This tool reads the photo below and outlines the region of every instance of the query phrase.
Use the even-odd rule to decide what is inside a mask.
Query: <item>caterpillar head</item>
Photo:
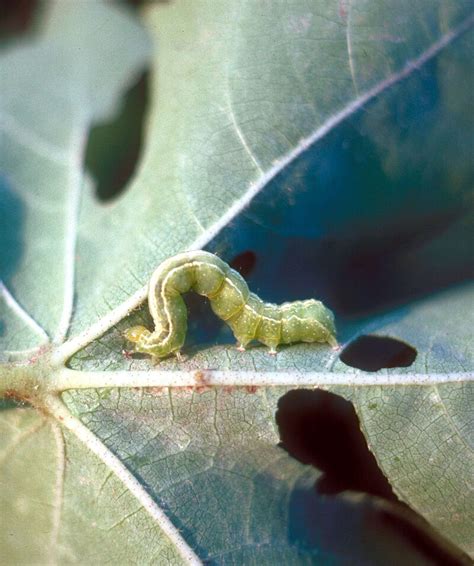
[[[159,335],[157,336],[156,332],[150,332],[145,326],[138,325],[127,329],[123,334],[124,338],[133,343],[135,352],[142,353],[158,358],[166,357],[174,351],[178,351],[182,344],[170,349],[168,343],[160,341],[160,336],[166,335],[165,331],[161,330]]]
[[[150,331],[146,327],[138,325],[139,326],[134,326],[127,329],[123,334],[123,335],[128,341],[138,345],[142,344],[145,340],[150,334]]]

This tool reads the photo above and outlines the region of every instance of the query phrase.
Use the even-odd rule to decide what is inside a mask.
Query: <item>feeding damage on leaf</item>
[[[229,325],[238,342],[238,349],[243,350],[254,339],[269,347],[271,354],[276,354],[277,345],[298,342],[322,342],[337,348],[334,314],[319,301],[312,299],[284,303],[280,305],[266,303],[250,291],[243,277],[214,254],[203,251],[193,251],[171,257],[160,265],[151,277],[148,294],[148,304],[155,326],[154,332],[142,326],[134,326],[125,331],[124,337],[134,344],[134,350],[158,358],[163,358],[173,353],[178,354],[184,343],[187,329],[187,311],[182,295],[191,290],[208,298],[215,314]]]

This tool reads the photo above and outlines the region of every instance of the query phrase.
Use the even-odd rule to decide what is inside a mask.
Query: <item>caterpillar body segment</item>
[[[153,332],[142,326],[130,327],[123,335],[134,344],[135,351],[161,358],[180,351],[184,343],[187,329],[187,310],[181,295],[191,290],[208,298],[213,312],[230,326],[239,344],[239,349],[244,349],[254,339],[269,347],[271,353],[276,353],[277,345],[298,342],[326,342],[333,346],[337,346],[333,313],[319,301],[312,299],[277,305],[263,302],[258,296],[250,292],[243,277],[214,254],[203,251],[195,251],[181,254],[170,258],[161,264],[153,274],[149,284],[148,303],[155,327]]]

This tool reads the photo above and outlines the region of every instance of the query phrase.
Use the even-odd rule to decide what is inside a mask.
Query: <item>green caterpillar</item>
[[[187,310],[181,295],[191,290],[209,298],[213,312],[230,326],[238,342],[238,347],[241,351],[254,339],[270,347],[270,353],[275,354],[278,345],[299,342],[327,342],[333,347],[337,346],[333,313],[319,301],[313,299],[285,303],[278,305],[263,302],[260,298],[251,292],[242,276],[213,254],[203,251],[194,251],[176,255],[163,262],[152,275],[149,285],[148,299],[149,309],[155,325],[153,332],[142,326],[130,327],[124,334],[125,338],[134,344],[134,350],[160,359],[174,353],[178,355],[184,343],[187,330]]]

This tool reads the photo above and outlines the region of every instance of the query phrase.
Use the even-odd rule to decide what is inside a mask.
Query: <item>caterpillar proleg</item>
[[[173,353],[178,354],[184,343],[187,330],[187,310],[181,295],[191,290],[208,298],[212,309],[216,315],[228,324],[237,340],[239,349],[244,349],[254,339],[269,347],[270,353],[274,354],[278,345],[299,342],[319,342],[337,346],[336,333],[333,313],[320,301],[312,299],[284,303],[280,305],[264,302],[256,295],[251,293],[243,277],[214,254],[203,251],[193,251],[174,256],[164,261],[153,274],[149,283],[148,306],[156,328],[152,331],[142,326],[134,326],[125,331],[124,337],[134,344],[134,350],[160,359]]]

